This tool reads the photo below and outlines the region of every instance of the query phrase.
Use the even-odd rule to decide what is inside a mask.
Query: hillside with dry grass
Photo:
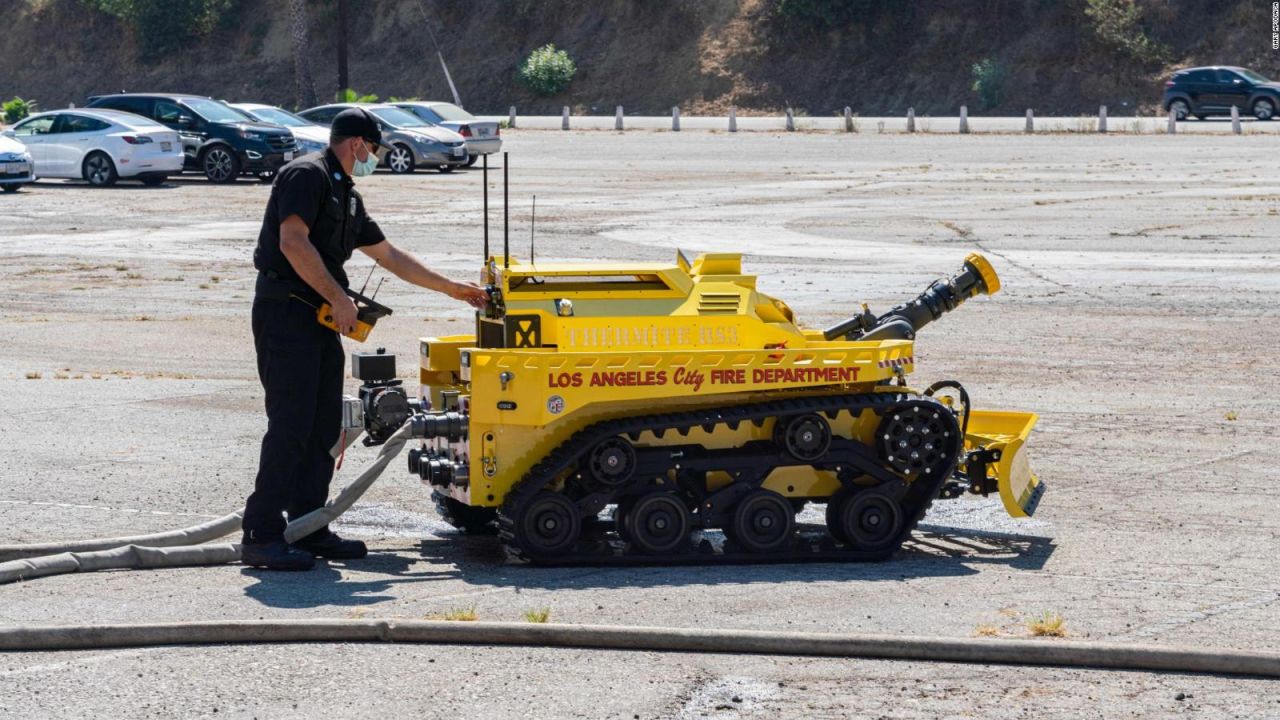
[[[862,0],[350,0],[350,86],[383,97],[450,98],[428,31],[433,30],[467,108],[489,114],[517,105],[522,113],[553,113],[566,104],[578,111],[610,113],[620,103],[631,113],[664,114],[675,104],[689,113],[722,112],[732,105],[746,112],[774,112],[789,105],[802,114],[826,115],[848,104],[862,115],[900,114],[913,105],[919,113],[945,114],[966,103],[974,113],[1019,114],[1029,106],[1044,114],[1081,114],[1106,104],[1116,112],[1153,111],[1169,69],[1192,64],[1238,64],[1280,76],[1280,52],[1271,50],[1270,4],[1251,0],[951,0],[890,2]],[[0,77],[0,96],[34,97],[45,108],[82,103],[89,94],[107,91],[185,91],[236,100],[297,104],[289,2],[250,0],[171,0],[182,5],[214,4],[207,24],[170,31],[156,51],[157,40],[101,8],[116,0],[0,0],[6,31],[0,38],[5,67]],[[327,101],[337,89],[337,10],[335,0],[308,2],[309,59],[318,97]],[[549,97],[534,95],[517,81],[517,68],[530,51],[551,42],[568,52],[578,70],[565,91]]]

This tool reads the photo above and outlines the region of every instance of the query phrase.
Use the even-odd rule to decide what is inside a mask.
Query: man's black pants
[[[253,303],[252,318],[258,373],[264,390],[268,427],[263,439],[255,489],[246,502],[243,524],[245,542],[270,542],[282,540],[286,523],[283,512],[292,520],[324,505],[334,470],[334,460],[330,453],[340,434],[344,365],[344,355],[338,334],[316,322],[316,309],[296,298],[264,298],[261,292]]]

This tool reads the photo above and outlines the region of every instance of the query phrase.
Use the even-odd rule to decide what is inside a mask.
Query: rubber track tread
[[[586,451],[602,440],[619,435],[634,437],[649,430],[660,438],[664,432],[693,427],[728,425],[749,422],[761,427],[768,418],[811,412],[832,413],[872,410],[880,414],[904,402],[929,402],[945,408],[941,403],[926,397],[905,393],[884,392],[803,397],[672,414],[668,413],[601,421],[579,430],[535,464],[511,490],[498,512],[498,535],[511,558],[546,566],[700,564],[828,561],[880,561],[888,558],[909,538],[954,470],[959,454],[959,446],[946,472],[939,473],[923,494],[924,501],[914,510],[903,508],[908,515],[897,541],[887,550],[875,552],[860,551],[823,543],[793,543],[803,546],[772,554],[737,552],[708,553],[692,551],[666,556],[618,553],[606,544],[600,552],[569,554],[552,558],[539,559],[528,556],[516,545],[514,528],[517,509],[552,481]],[[925,481],[918,477],[912,484]]]

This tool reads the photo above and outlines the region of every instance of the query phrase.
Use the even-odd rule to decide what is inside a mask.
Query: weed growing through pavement
[[[1065,637],[1067,633],[1064,626],[1065,620],[1060,614],[1046,611],[1039,615],[1027,619],[1026,627],[1033,636],[1042,637]]]
[[[1236,421],[1238,418],[1238,414],[1233,410],[1228,410],[1225,415],[1225,419],[1228,421]]]
[[[29,380],[36,380],[42,378],[42,373],[37,371],[30,371],[25,374],[25,378]]]
[[[979,624],[974,630],[973,635],[980,637],[996,637],[1000,635],[1000,630],[997,626],[989,624]]]
[[[452,608],[442,613],[434,613],[427,616],[427,619],[433,620],[456,621],[474,621],[478,620],[478,615],[474,606],[462,607]]]
[[[530,623],[542,624],[548,622],[551,614],[549,606],[536,609],[526,609],[523,614],[526,621]]]

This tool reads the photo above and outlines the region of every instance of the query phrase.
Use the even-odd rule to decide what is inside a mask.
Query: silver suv
[[[312,108],[298,113],[301,117],[323,126],[329,126],[338,113],[349,108],[360,107],[366,109],[378,119],[382,127],[384,145],[390,148],[381,152],[380,159],[394,174],[409,173],[420,167],[434,168],[442,172],[452,172],[454,168],[467,165],[469,157],[464,138],[456,132],[432,125],[409,112],[389,104],[365,103],[337,103]]]

